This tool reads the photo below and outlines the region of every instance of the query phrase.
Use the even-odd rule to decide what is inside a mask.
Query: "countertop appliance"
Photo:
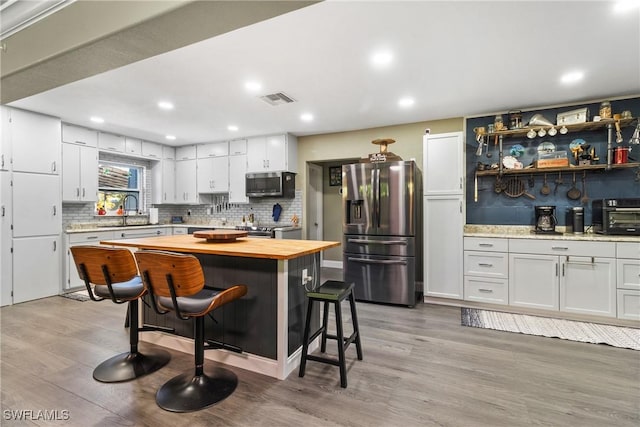
[[[342,166],[342,194],[344,242],[343,253],[344,281],[355,283],[354,295],[357,300],[411,306],[416,304],[423,277],[422,247],[422,174],[414,161],[396,161],[392,162],[348,164]]]
[[[535,206],[535,232],[545,234],[557,234],[555,228],[557,224],[557,220],[555,214],[556,206]]]
[[[640,235],[640,198],[625,198],[623,199],[598,199],[592,201],[592,221],[595,232],[603,234],[620,235]]]
[[[566,213],[566,233],[580,234],[584,233],[584,207],[568,207]]]
[[[260,173],[247,173],[245,178],[246,182],[246,195],[249,197],[274,197],[295,198],[295,173],[289,172],[262,172]]]

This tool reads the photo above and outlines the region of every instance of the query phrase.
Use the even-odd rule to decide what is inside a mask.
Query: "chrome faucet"
[[[136,214],[139,209],[138,200],[136,196],[131,194],[127,194],[124,198],[122,203],[123,207],[123,226],[126,226],[126,220],[128,216],[127,213],[128,209],[127,208],[127,202],[130,197],[134,199],[135,203],[135,208]]]

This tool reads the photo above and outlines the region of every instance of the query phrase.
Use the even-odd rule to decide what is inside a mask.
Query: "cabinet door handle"
[[[80,189],[78,188],[76,188],[76,196],[79,197],[80,195]]]
[[[490,289],[481,289],[483,288],[477,290],[480,292],[485,293],[491,293],[494,291]]]
[[[54,162],[56,161],[52,162],[52,172],[56,172],[56,162]]]
[[[482,247],[492,247],[495,245],[488,243],[480,243],[479,246]]]
[[[87,236],[86,239],[89,240],[93,240],[98,239],[98,236]]]
[[[493,267],[493,264],[489,263],[479,263],[478,265],[482,267]]]
[[[4,217],[5,215],[5,206],[3,206],[1,207],[2,215],[0,216]]]
[[[83,188],[82,191],[82,196],[84,199],[85,195],[85,188]]]
[[[1,158],[0,163],[0,167],[4,167],[4,155],[3,153],[0,157]]]
[[[558,265],[558,263],[555,263],[555,272],[556,278],[559,274]]]
[[[57,214],[57,208],[54,204],[53,209],[53,216],[56,216]]]
[[[86,145],[87,143],[83,141],[78,140],[74,141],[79,144]]]
[[[565,265],[567,264],[563,263],[562,266],[562,275],[564,278],[565,274]]]
[[[463,187],[463,181],[462,177],[460,177],[459,188],[462,189]]]
[[[570,248],[566,247],[559,247],[555,246],[550,249],[555,250],[567,250]]]
[[[57,249],[57,242],[55,241],[53,241],[53,251],[55,252]]]

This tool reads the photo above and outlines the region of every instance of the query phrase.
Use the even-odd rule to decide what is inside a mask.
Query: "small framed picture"
[[[341,186],[342,184],[341,167],[339,166],[335,166],[337,167],[329,167],[330,186]]]

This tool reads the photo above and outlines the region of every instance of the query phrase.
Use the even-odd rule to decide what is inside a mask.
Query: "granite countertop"
[[[186,228],[191,227],[199,227],[211,229],[227,229],[232,230],[236,228],[235,224],[223,224],[186,223],[173,223],[151,224],[133,224],[125,226],[112,224],[99,225],[95,223],[73,223],[64,231],[69,234],[87,232],[110,231],[116,231],[126,229],[142,229],[164,227],[182,227]],[[283,230],[290,230],[302,227],[299,226],[287,225],[277,225],[269,224],[268,226]]]
[[[534,234],[532,226],[516,226],[494,225],[478,225],[468,224],[464,226],[464,237],[471,237],[506,238],[534,239],[557,240],[592,241],[627,242],[634,242],[640,244],[640,236],[607,235],[592,233],[577,234],[569,233],[564,233],[564,227],[557,227],[557,230],[563,234]]]

